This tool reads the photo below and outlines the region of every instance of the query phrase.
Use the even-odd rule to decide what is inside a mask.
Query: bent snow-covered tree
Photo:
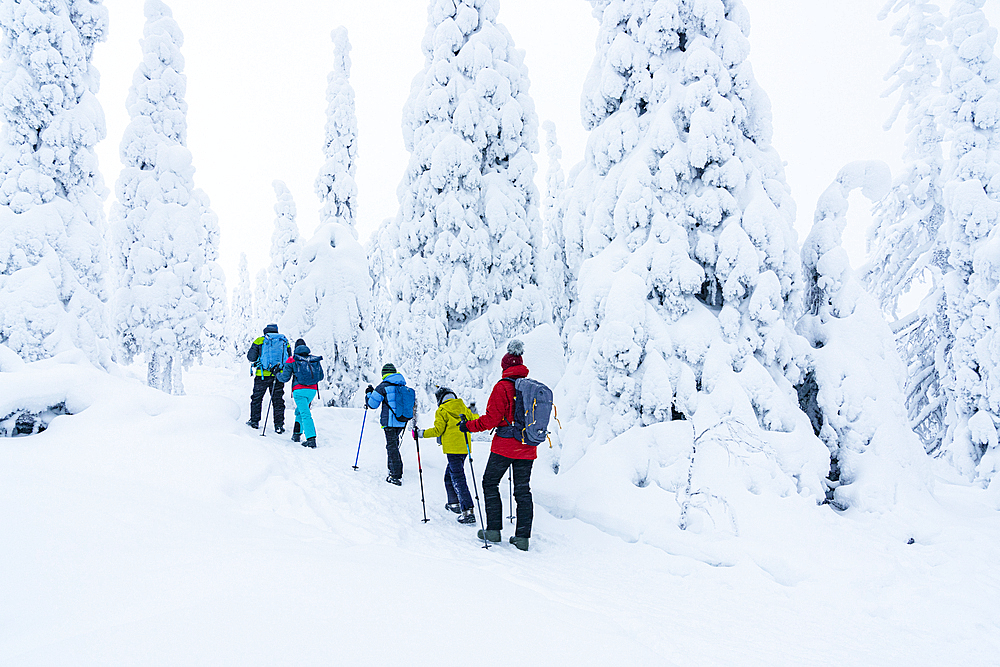
[[[103,200],[106,194],[93,148],[106,134],[104,115],[96,96],[100,77],[91,64],[94,46],[107,37],[108,13],[99,0],[1,0],[0,27],[4,33],[0,47],[0,108],[4,120],[0,149],[0,342],[30,361],[73,348],[82,349],[94,364],[109,365],[111,348],[106,336],[107,270]]]
[[[324,148],[325,161],[316,180],[316,192],[323,204],[320,214],[320,225],[313,237],[305,243],[299,257],[301,278],[292,290],[287,309],[280,323],[282,330],[304,338],[315,355],[323,355],[324,380],[321,384],[323,400],[327,405],[350,406],[358,396],[376,362],[374,355],[378,348],[378,337],[372,322],[372,283],[364,248],[359,244],[354,226],[357,209],[354,179],[357,136],[357,126],[353,90],[350,85],[350,45],[343,27],[332,32],[335,54],[334,67],[329,76],[327,121]]]
[[[119,147],[123,168],[116,185],[116,198],[111,215],[116,248],[115,262],[120,282],[115,297],[116,331],[125,361],[142,354],[147,361],[147,384],[169,393],[182,394],[181,369],[201,357],[202,329],[206,322],[209,303],[205,281],[206,247],[210,240],[206,224],[214,224],[214,218],[207,208],[207,198],[194,187],[191,152],[186,148],[186,115],[184,63],[180,50],[184,38],[168,7],[160,0],[145,0],[146,24],[141,42],[143,59],[134,76],[127,103],[131,120]]]
[[[422,393],[432,392],[435,383],[446,383],[455,388],[481,389],[489,362],[510,337],[526,332],[542,322],[544,306],[534,266],[541,233],[534,177],[536,167],[532,154],[537,148],[537,122],[522,53],[516,49],[507,30],[497,22],[499,0],[432,0],[428,10],[429,24],[422,44],[426,67],[417,75],[403,113],[404,143],[412,155],[399,191],[400,209],[394,222],[395,230],[379,238],[399,242],[390,252],[394,260],[388,269],[389,299],[378,304],[389,324],[381,333],[387,348],[386,361],[394,361]]]
[[[902,390],[906,371],[895,348],[895,338],[876,301],[855,278],[842,243],[850,192],[858,187],[871,201],[882,201],[891,187],[889,168],[882,162],[858,162],[845,166],[818,202],[813,228],[802,247],[807,309],[797,328],[811,344],[809,375],[800,392],[800,403],[812,420],[814,429],[830,451],[827,499],[839,508],[883,510],[902,499],[905,493],[923,488],[926,482],[926,457],[920,442],[909,427]]]
[[[575,274],[570,267],[567,258],[567,246],[564,231],[564,201],[566,194],[565,178],[560,162],[562,151],[558,143],[555,125],[550,120],[542,124],[545,132],[545,144],[549,162],[546,178],[546,189],[542,211],[544,227],[544,246],[541,255],[540,280],[551,311],[552,322],[560,333],[570,315],[575,297]]]

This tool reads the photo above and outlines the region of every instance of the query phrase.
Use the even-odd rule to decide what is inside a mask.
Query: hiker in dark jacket
[[[254,340],[246,355],[254,369],[254,384],[250,401],[250,417],[246,424],[257,430],[260,421],[264,394],[270,392],[275,432],[279,434],[284,433],[283,423],[285,406],[283,392],[284,384],[275,377],[276,369],[262,368],[260,362],[262,347],[266,336],[280,336],[277,324],[268,324],[263,331],[264,335]],[[280,356],[278,364],[292,354],[291,348],[284,338],[284,350]]]
[[[482,479],[487,528],[478,532],[479,538],[499,543],[503,517],[503,512],[499,484],[509,467],[513,469],[513,494],[515,499],[517,520],[515,534],[509,541],[519,549],[527,551],[533,517],[533,505],[530,487],[530,478],[533,462],[537,457],[537,447],[520,442],[514,428],[515,379],[527,377],[529,372],[522,362],[523,344],[518,340],[512,340],[501,362],[502,378],[494,387],[489,398],[485,414],[477,419],[459,423],[460,430],[474,433],[496,429],[491,446],[491,452]]]
[[[295,413],[295,424],[292,437],[293,441],[298,442],[300,433],[305,435],[306,440],[301,444],[305,447],[316,448],[316,433],[310,407],[312,400],[318,395],[318,383],[306,384],[295,373],[296,366],[302,364],[317,363],[323,358],[311,355],[311,351],[302,338],[296,340],[293,354],[284,364],[282,370],[278,373],[277,379],[285,384],[294,377],[295,381],[292,388],[292,396],[296,406]]]
[[[388,476],[385,481],[400,486],[403,473],[403,464],[399,451],[401,435],[408,419],[400,419],[402,406],[397,388],[406,385],[405,378],[397,372],[393,363],[386,363],[382,369],[382,381],[376,388],[369,385],[366,389],[366,408],[375,409],[382,405],[380,420],[386,439]]]
[[[448,463],[445,471],[444,480],[448,501],[445,508],[459,514],[457,521],[464,524],[472,524],[477,523],[474,514],[472,497],[469,491],[464,471],[464,465],[471,448],[467,433],[463,433],[457,428],[461,419],[474,419],[479,416],[460,398],[448,387],[441,387],[434,393],[438,404],[433,428],[418,431],[417,436],[423,438],[436,438],[447,457]]]

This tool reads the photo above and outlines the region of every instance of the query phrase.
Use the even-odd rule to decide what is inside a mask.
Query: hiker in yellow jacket
[[[471,409],[456,394],[446,387],[441,387],[434,393],[438,404],[433,428],[418,431],[418,437],[437,438],[448,460],[444,481],[448,499],[446,509],[460,514],[457,521],[464,524],[475,524],[476,520],[473,509],[472,497],[469,491],[464,470],[464,465],[470,446],[467,435],[459,430],[458,423],[463,416],[466,420],[477,419],[478,415]]]

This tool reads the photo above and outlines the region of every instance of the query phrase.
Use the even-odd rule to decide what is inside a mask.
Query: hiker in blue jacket
[[[398,372],[392,363],[386,363],[382,369],[382,381],[376,388],[369,385],[366,389],[366,408],[375,409],[382,405],[380,423],[384,431],[386,440],[388,475],[385,481],[400,486],[403,474],[403,463],[399,452],[401,435],[408,419],[403,417],[402,393],[398,388],[406,386],[405,378]]]

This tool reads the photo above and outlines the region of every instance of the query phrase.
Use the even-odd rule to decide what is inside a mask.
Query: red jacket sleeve
[[[466,425],[469,432],[479,432],[489,430],[505,424],[509,424],[509,416],[513,414],[512,398],[513,400],[512,383],[502,379],[494,387],[488,400],[487,410],[479,419],[468,421]]]

